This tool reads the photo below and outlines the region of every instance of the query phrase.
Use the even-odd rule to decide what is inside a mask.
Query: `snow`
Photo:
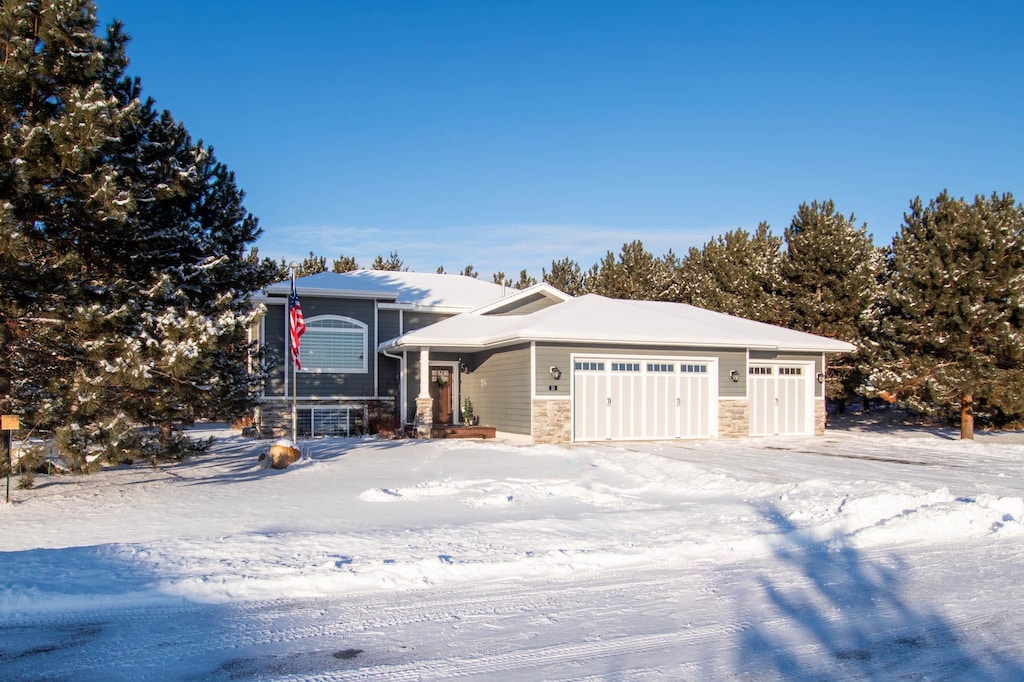
[[[300,440],[303,460],[282,471],[261,468],[256,458],[270,446],[212,425],[194,435],[217,437],[210,452],[180,465],[120,467],[89,476],[38,476],[33,490],[12,490],[13,504],[0,506],[0,671],[5,679],[508,679],[1021,679],[1024,675],[1024,626],[1016,613],[1024,598],[1019,573],[1024,546],[1024,435],[982,434],[971,444],[938,432],[831,430],[825,437],[611,444],[571,448],[474,441],[385,441],[370,439]]]
[[[585,294],[524,315],[494,316],[475,311],[462,314],[410,332],[388,343],[384,347],[400,350],[408,347],[489,346],[530,340],[619,343],[628,344],[742,348],[823,352],[849,352],[856,348],[846,342],[732,316],[678,303],[612,299],[594,294]]]
[[[296,286],[300,297],[308,295],[348,298],[367,298],[390,299],[399,304],[418,307],[435,308],[457,312],[473,309],[503,298],[507,293],[504,287],[476,278],[453,274],[423,273],[404,271],[356,270],[344,273],[323,272],[296,279]],[[290,280],[269,285],[265,290],[268,294],[287,295],[290,291]]]

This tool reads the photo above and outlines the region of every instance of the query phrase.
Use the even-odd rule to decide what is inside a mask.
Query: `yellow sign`
[[[20,428],[18,415],[2,415],[0,418],[0,430],[8,431],[19,430]]]

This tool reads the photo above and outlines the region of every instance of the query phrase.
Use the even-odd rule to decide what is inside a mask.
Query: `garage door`
[[[614,440],[659,440],[677,438],[705,438],[714,436],[717,419],[716,361],[712,358],[677,358],[661,359],[639,358],[599,358],[579,357],[574,360],[573,407],[574,441]]]
[[[750,434],[756,436],[777,435],[813,435],[814,430],[813,417],[814,412],[813,365],[807,364],[758,363],[748,366],[748,388],[750,400]]]

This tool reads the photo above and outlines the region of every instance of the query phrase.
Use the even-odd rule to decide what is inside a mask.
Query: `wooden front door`
[[[453,412],[452,407],[453,385],[452,387],[453,373],[451,367],[430,367],[430,395],[433,399],[433,423],[447,425],[452,423]]]

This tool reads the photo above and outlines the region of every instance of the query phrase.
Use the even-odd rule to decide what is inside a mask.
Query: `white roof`
[[[500,300],[508,291],[502,286],[463,275],[371,270],[358,270],[345,273],[324,272],[296,279],[296,287],[299,294],[333,297],[378,299],[418,307],[470,310]],[[267,287],[266,293],[287,294],[290,290],[290,281],[283,281]]]
[[[450,318],[382,344],[387,349],[430,347],[485,348],[526,341],[593,342],[624,345],[695,346],[822,352],[848,352],[856,349],[852,344],[837,340],[732,316],[678,303],[620,300],[589,294],[525,315],[492,316],[473,311]]]

